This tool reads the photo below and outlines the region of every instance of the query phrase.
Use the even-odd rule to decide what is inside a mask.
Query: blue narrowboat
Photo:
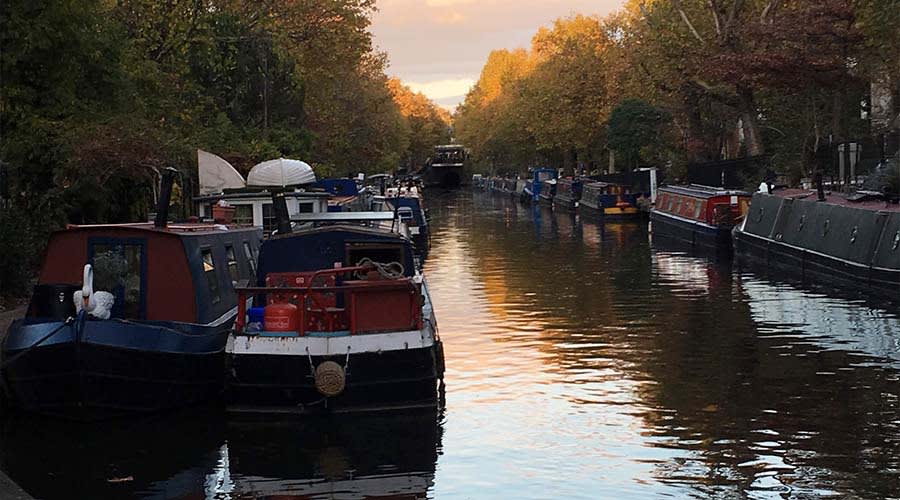
[[[236,282],[254,279],[262,230],[255,228],[232,228],[211,224],[166,224],[166,211],[173,177],[166,175],[155,223],[72,226],[51,236],[41,272],[25,317],[12,323],[2,347],[3,361],[2,376],[12,404],[26,411],[80,420],[93,420],[140,412],[153,412],[189,405],[221,396],[223,384],[224,348],[237,312]]]
[[[584,185],[580,202],[579,209],[582,215],[601,217],[606,220],[616,220],[637,219],[646,217],[647,211],[642,208],[643,203],[650,204],[651,192],[634,192],[628,186],[604,182],[589,182]]]
[[[582,196],[582,180],[575,178],[561,178],[557,180],[555,196],[552,198],[552,203],[555,208],[562,209],[566,211],[575,211]]]
[[[523,201],[529,200],[534,203],[539,203],[544,181],[555,180],[557,177],[557,172],[555,169],[545,168],[537,168],[532,171],[532,178],[528,181],[523,190]]]
[[[238,288],[241,299],[253,297],[254,309],[240,308],[233,335],[229,338],[227,396],[229,411],[236,413],[297,413],[422,408],[434,408],[438,403],[437,383],[443,376],[443,355],[427,285],[416,262],[412,241],[402,231],[403,226],[390,211],[311,215],[305,219],[314,226],[279,234],[263,243],[260,253],[257,287]]]

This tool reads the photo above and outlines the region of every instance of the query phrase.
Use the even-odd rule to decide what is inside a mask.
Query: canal
[[[0,466],[13,479],[37,498],[222,498],[533,498],[886,498],[900,493],[900,324],[896,304],[874,304],[861,297],[806,289],[652,242],[645,224],[619,223],[600,225],[483,192],[428,193],[434,235],[426,273],[446,351],[446,408],[438,414],[314,419],[284,422],[227,420],[215,409],[85,426],[25,418],[6,419],[0,431]]]

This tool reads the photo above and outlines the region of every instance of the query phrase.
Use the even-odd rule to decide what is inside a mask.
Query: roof
[[[716,196],[750,196],[751,193],[740,190],[730,190],[717,187],[706,186],[694,184],[684,185],[664,186],[659,188],[659,192],[668,192],[685,195],[698,198],[710,198]]]
[[[223,200],[247,200],[266,199],[270,200],[272,196],[272,192],[265,190],[257,190],[253,191],[220,194],[194,197],[193,200],[199,202]],[[326,198],[330,197],[329,193],[321,192],[299,191],[287,191],[283,193],[285,197],[300,198]]]
[[[393,220],[394,216],[393,212],[385,211],[369,211],[365,212],[334,212],[312,213],[302,213],[292,217],[291,221],[302,222],[346,222],[369,221],[386,221]]]
[[[163,228],[156,228],[152,222],[144,223],[104,224],[82,225],[71,225],[57,232],[78,231],[144,231],[155,234],[170,234],[181,237],[196,236],[223,233],[246,231],[259,231],[257,227],[247,226],[228,226],[220,224],[198,223],[180,223],[170,224]]]

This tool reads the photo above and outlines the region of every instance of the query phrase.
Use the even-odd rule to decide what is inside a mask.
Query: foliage
[[[536,32],[529,51],[494,51],[486,62],[480,78],[454,117],[456,128],[485,170],[522,170],[537,163],[566,168],[575,161],[602,169],[606,149],[624,149],[617,139],[606,135],[619,127],[606,124],[614,107],[636,98],[670,116],[641,147],[646,160],[681,171],[686,163],[763,154],[771,156],[777,169],[795,179],[808,174],[814,153],[826,143],[867,137],[871,124],[861,118],[860,104],[869,101],[869,84],[876,80],[890,86],[895,96],[900,95],[900,4],[895,0],[628,0],[621,10],[603,19],[581,15],[559,20]],[[636,144],[629,144],[624,159],[628,167],[636,164]]]
[[[612,112],[608,121],[608,143],[610,148],[622,156],[626,166],[632,169],[638,167],[641,162],[641,149],[659,147],[661,127],[669,121],[670,117],[665,111],[656,108],[643,101],[635,99],[629,99],[620,102]]]
[[[29,273],[48,231],[68,223],[137,221],[147,216],[160,167],[180,168],[183,192],[191,193],[196,182],[196,148],[202,148],[223,155],[244,173],[256,162],[280,156],[305,159],[321,174],[340,175],[391,170],[421,151],[436,136],[428,124],[412,124],[395,99],[385,71],[386,57],[374,50],[368,28],[375,0],[274,0],[263,2],[252,0],[8,0],[0,4],[0,74],[0,159],[7,174],[10,194],[2,213],[0,261]],[[5,266],[0,273],[0,293],[23,292],[21,279],[10,279]],[[185,195],[182,215],[188,214],[190,197]]]

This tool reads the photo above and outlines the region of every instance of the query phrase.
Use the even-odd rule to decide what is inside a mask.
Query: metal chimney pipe
[[[273,212],[275,216],[277,225],[277,234],[288,234],[292,232],[290,217],[288,210],[284,193],[280,192],[272,194],[273,204]]]
[[[167,227],[168,214],[171,197],[172,189],[176,175],[178,174],[178,170],[168,167],[163,170],[160,182],[160,192],[157,200],[156,215],[154,222],[154,227],[161,229]]]

